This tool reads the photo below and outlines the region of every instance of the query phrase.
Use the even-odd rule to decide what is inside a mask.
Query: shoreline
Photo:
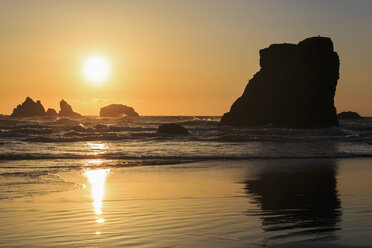
[[[367,229],[363,229],[368,221],[362,210],[372,205],[368,200],[372,196],[369,191],[361,190],[368,185],[372,172],[370,168],[371,158],[366,159],[317,159],[313,160],[295,159],[235,161],[207,161],[182,164],[141,166],[114,168],[82,168],[64,171],[56,171],[52,178],[58,177],[74,187],[67,191],[53,192],[53,184],[44,183],[33,189],[40,192],[49,189],[50,193],[0,201],[0,221],[4,224],[0,231],[0,243],[17,246],[22,246],[28,242],[48,247],[57,242],[70,242],[76,246],[84,243],[92,246],[100,245],[145,247],[150,246],[176,246],[180,247],[201,246],[207,243],[219,247],[263,247],[306,247],[319,244],[313,238],[332,238],[332,242],[322,242],[323,246],[332,247],[347,247],[362,235],[366,246],[372,244]],[[93,176],[102,179],[90,181],[85,171],[95,171]],[[349,231],[356,226],[361,229],[358,235]],[[28,231],[19,228],[28,222]],[[64,233],[64,239],[59,239],[59,232]],[[146,236],[150,230],[156,236]],[[289,222],[284,225],[282,215]],[[312,207],[321,210],[313,212]],[[29,183],[24,189],[31,188]],[[54,229],[47,228],[53,224]],[[352,196],[351,192],[359,192]]]

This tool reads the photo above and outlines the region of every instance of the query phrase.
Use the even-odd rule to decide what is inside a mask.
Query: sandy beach
[[[70,190],[62,190],[58,184],[51,183],[37,186],[37,194],[32,196],[0,200],[0,247],[50,247],[54,246],[63,247],[191,247],[275,247],[285,243],[284,247],[310,247],[320,241],[324,247],[368,247],[372,245],[370,234],[372,195],[368,187],[372,172],[370,168],[371,159],[322,159],[282,160],[272,160],[212,161],[172,165],[142,166],[123,168],[76,169],[52,175],[63,180]],[[13,189],[22,191],[22,187]]]

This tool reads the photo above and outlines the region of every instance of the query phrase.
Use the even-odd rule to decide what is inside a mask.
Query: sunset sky
[[[339,111],[353,110],[367,116],[372,116],[372,1],[342,0],[284,1],[210,1],[204,0],[191,1],[76,1],[0,0],[0,114],[10,114],[15,106],[29,96],[35,100],[41,100],[44,106],[59,109],[59,101],[63,98],[72,105],[75,111],[83,114],[98,115],[100,107],[113,103],[121,103],[134,107],[140,115],[220,115],[228,111],[231,105],[242,93],[248,81],[259,69],[259,50],[273,43],[297,43],[305,38],[318,35],[331,37],[341,60],[340,78],[336,93],[336,106]],[[106,81],[99,84],[89,82],[83,73],[84,61],[95,54],[105,59],[111,68]]]

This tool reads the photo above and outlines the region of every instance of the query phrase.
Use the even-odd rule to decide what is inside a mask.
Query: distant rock
[[[50,117],[57,117],[58,115],[58,114],[55,109],[51,108],[48,108],[47,112],[46,110],[46,115]]]
[[[46,112],[40,101],[35,102],[29,97],[27,97],[25,101],[21,104],[14,108],[12,113],[11,116],[16,117],[33,117],[38,116],[59,117],[57,116],[66,117],[78,118],[82,117],[81,115],[73,111],[72,108],[66,101],[62,100],[60,103],[60,107],[61,109],[58,114],[55,109],[51,108],[49,108]]]
[[[304,40],[297,44],[275,44],[271,45],[267,48],[260,50],[260,64],[261,68],[248,83],[242,96],[235,101],[229,112],[224,114],[220,122],[221,125],[227,125],[239,127],[246,127],[260,125],[265,125],[270,123],[280,127],[297,128],[314,128],[338,126],[338,121],[334,104],[334,98],[337,82],[339,78],[339,58],[333,47],[333,43],[330,38],[322,37],[313,37]]]
[[[178,135],[189,135],[189,133],[183,126],[176,124],[168,123],[170,124],[164,124],[158,127],[157,131],[155,132],[158,134]]]
[[[27,97],[25,101],[21,104],[17,106],[17,107],[13,109],[13,114],[12,112],[11,116],[16,117],[28,117],[41,116],[45,116],[46,114],[45,110],[43,106],[39,100],[36,102],[35,102],[29,97]]]
[[[124,115],[128,116],[129,117],[139,117],[139,114],[131,107],[125,105],[119,104],[112,104],[101,108],[100,111],[100,116],[103,117],[120,117]]]
[[[350,111],[346,111],[348,112],[342,112],[338,114],[337,113],[338,119],[350,120],[353,119],[363,119],[363,117],[361,117],[358,113]]]
[[[66,101],[62,100],[60,102],[60,107],[59,116],[64,117],[80,118],[83,116],[73,111],[71,105],[69,105]]]

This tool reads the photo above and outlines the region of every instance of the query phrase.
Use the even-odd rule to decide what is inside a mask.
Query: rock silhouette
[[[346,119],[344,120],[353,119],[363,119],[363,117],[361,117],[358,113],[350,111],[346,111],[348,112],[342,112],[337,115],[338,117],[338,119]]]
[[[73,111],[71,105],[69,105],[66,101],[62,100],[60,102],[60,107],[59,116],[64,117],[66,117],[79,118],[83,116]]]
[[[11,116],[16,117],[26,117],[41,116],[45,116],[46,114],[45,110],[39,99],[37,102],[35,102],[29,97],[27,97],[23,103],[18,105],[16,108],[14,108],[12,113]]]
[[[267,48],[260,50],[260,63],[261,69],[249,82],[244,91],[243,95],[236,100],[231,107],[230,112],[224,114],[219,124],[240,127],[245,127],[268,124],[270,123],[280,127],[299,128],[316,128],[323,127],[338,126],[338,121],[334,104],[334,98],[337,82],[339,78],[339,59],[337,54],[333,48],[333,43],[330,38],[322,37],[312,37],[304,40],[297,44],[275,44],[271,45]]]
[[[189,132],[182,126],[177,124],[167,123],[169,124],[164,124],[158,127],[157,131],[155,132],[158,134],[178,135],[189,135]]]
[[[51,108],[48,108],[47,112],[46,110],[46,115],[50,117],[57,117],[58,115],[58,114],[55,109]]]
[[[128,116],[129,117],[139,117],[139,114],[131,107],[125,105],[119,104],[112,104],[101,108],[100,111],[100,116],[103,117],[120,117],[124,115]]]
[[[49,107],[47,111],[46,112],[44,108],[39,99],[36,103],[29,97],[27,97],[25,101],[21,104],[20,104],[15,108],[13,110],[13,114],[12,112],[11,116],[16,117],[33,117],[42,116],[55,117],[59,116],[64,117],[68,117],[79,118],[83,116],[73,111],[71,106],[65,101],[61,99],[60,106],[61,109],[58,114],[55,109]]]

